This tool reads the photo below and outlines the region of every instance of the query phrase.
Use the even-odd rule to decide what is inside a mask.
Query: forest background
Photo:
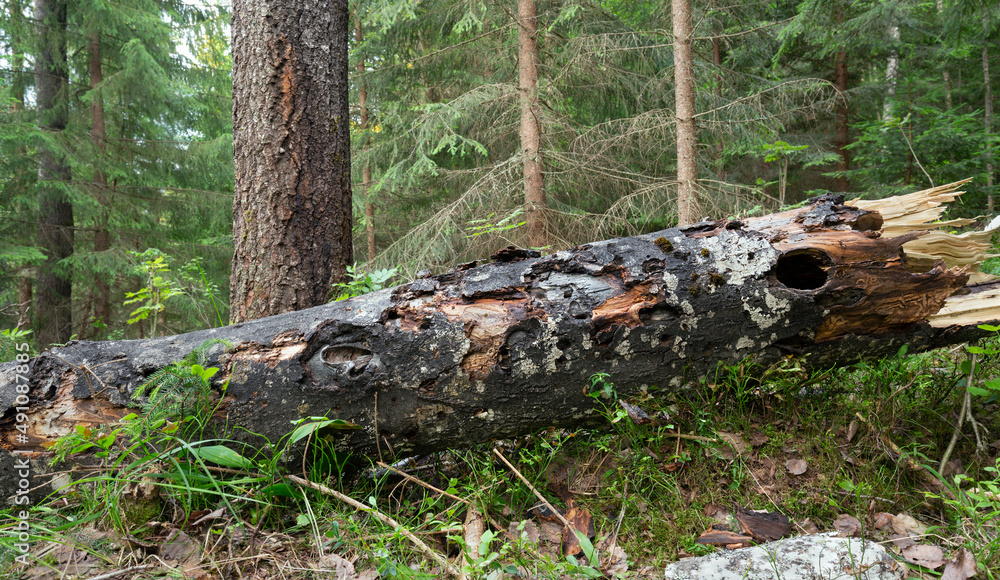
[[[394,269],[403,281],[422,269],[440,270],[511,244],[556,249],[603,238],[652,231],[677,224],[678,175],[671,4],[666,2],[538,2],[538,129],[546,230],[542,243],[528,235],[523,168],[516,3],[432,0],[352,1],[351,91],[356,274]],[[227,323],[232,244],[233,140],[229,4],[172,0],[90,0],[71,3],[62,19],[40,16],[26,0],[10,0],[0,23],[0,329],[31,329],[39,310],[30,305],[54,283],[38,273],[45,267],[71,283],[62,305],[73,313],[71,329],[54,340],[131,338],[176,333]],[[952,217],[992,214],[994,187],[991,63],[1000,7],[984,0],[777,1],[771,2],[692,2],[698,217],[764,213],[829,190],[878,197],[973,177]],[[65,36],[64,85],[53,93],[45,115],[36,112],[47,89],[34,64],[49,47],[37,40],[54,25]],[[43,224],[57,224],[61,254],[42,236]]]

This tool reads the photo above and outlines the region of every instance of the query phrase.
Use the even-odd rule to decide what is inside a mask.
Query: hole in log
[[[833,265],[832,259],[825,253],[819,250],[811,249],[804,250],[794,250],[783,255],[779,258],[775,267],[775,273],[778,281],[789,288],[803,290],[812,290],[822,287],[828,280],[828,274],[827,269]]]
[[[328,346],[323,349],[322,356],[323,361],[329,364],[334,364],[359,361],[366,363],[371,360],[371,351],[366,349],[353,346],[343,345],[345,346]]]

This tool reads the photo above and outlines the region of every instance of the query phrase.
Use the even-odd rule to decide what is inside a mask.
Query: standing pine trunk
[[[544,185],[543,161],[540,149],[541,126],[539,116],[537,85],[539,76],[539,57],[537,37],[537,0],[518,0],[518,53],[519,89],[521,108],[520,136],[523,159],[524,195],[529,246],[539,248],[549,245],[546,212],[547,203]]]
[[[835,63],[835,85],[840,94],[840,103],[837,108],[835,147],[839,156],[837,171],[844,172],[850,169],[850,153],[846,147],[849,143],[849,107],[847,97],[848,82],[847,53],[843,50],[836,52]],[[849,185],[847,175],[841,175],[837,180],[836,189],[844,192],[848,191]]]
[[[674,42],[674,67],[677,134],[678,224],[682,225],[696,222],[697,202],[696,184],[697,178],[697,162],[696,149],[697,143],[695,117],[695,98],[691,9],[690,0],[672,0],[672,11]]]
[[[232,322],[238,322],[324,304],[331,285],[344,278],[346,266],[353,262],[350,172],[348,82],[348,47],[349,19],[347,0],[303,0],[292,2],[277,0],[234,0],[232,17],[235,175],[234,210],[234,253],[231,286]]]
[[[25,109],[25,101],[26,73],[24,69],[24,57],[23,53],[25,41],[19,26],[12,30],[10,49],[11,68],[13,73],[13,81],[11,85],[12,105],[14,117],[20,119]],[[34,275],[34,268],[25,262],[19,268],[17,299],[18,305],[18,316],[17,329],[29,329],[31,325],[31,307]],[[9,7],[9,14],[10,22],[16,22],[23,17],[23,5],[21,0],[11,0]],[[16,156],[23,157],[27,154],[23,144],[17,144],[14,149]],[[24,182],[24,177],[19,167],[14,177],[18,182]]]
[[[899,53],[898,48],[901,36],[899,23],[893,22],[888,29],[889,40],[891,44],[889,54],[887,58],[885,78],[886,85],[882,116],[883,120],[887,120],[891,116],[896,94],[897,81],[898,77]]]
[[[105,120],[103,102],[103,98],[99,91],[99,86],[103,81],[103,71],[101,57],[101,33],[93,30],[90,37],[90,47],[88,67],[92,94],[91,110],[92,126],[91,137],[95,150],[97,161],[93,177],[93,184],[95,196],[101,208],[99,220],[94,235],[94,253],[107,252],[110,248],[110,234],[108,228],[107,195],[107,179],[101,167],[105,161],[106,143]],[[110,324],[110,286],[100,271],[95,276],[96,297],[94,303],[94,319],[101,327]]]
[[[984,33],[984,41],[982,53],[982,65],[984,81],[984,128],[986,144],[987,200],[987,214],[992,216],[994,209],[993,187],[994,183],[994,170],[992,154],[992,144],[991,140],[993,108],[990,72],[989,67],[989,28],[988,15],[984,14],[982,18]]]
[[[368,261],[370,265],[374,262],[376,251],[374,224],[374,204],[370,194],[371,180],[371,170],[370,163],[366,156],[362,168],[362,195],[365,199],[365,225]],[[363,153],[368,154],[370,136],[368,132],[369,116],[369,111],[367,107],[367,90],[364,78],[365,66],[363,57],[358,61],[357,68],[359,75],[359,96],[360,124],[359,128],[363,141]],[[355,40],[359,46],[363,40],[363,33],[360,12],[360,6],[355,16]]]
[[[71,304],[72,282],[68,266],[59,263],[73,254],[74,233],[73,228],[73,209],[64,188],[70,179],[70,169],[54,141],[67,125],[67,74],[66,49],[67,4],[65,0],[35,0],[34,8],[38,45],[35,67],[36,100],[39,126],[48,138],[40,144],[38,178],[39,221],[37,231],[37,243],[47,255],[46,261],[38,267],[35,301],[37,320],[37,346],[42,349],[50,344],[68,342],[72,334],[72,315]]]

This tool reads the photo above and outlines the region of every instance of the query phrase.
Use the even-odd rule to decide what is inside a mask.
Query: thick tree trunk
[[[236,0],[233,5],[234,109],[234,135],[236,178],[234,201],[234,246],[231,304],[234,323],[323,304],[332,283],[340,281],[353,260],[348,98],[348,46],[349,14],[346,0],[322,1]]]
[[[42,143],[38,155],[39,220],[37,235],[38,244],[47,255],[47,260],[38,267],[35,294],[35,308],[37,323],[36,339],[40,346],[67,342],[73,334],[71,305],[72,279],[67,266],[61,262],[72,255],[74,241],[73,207],[63,188],[70,179],[70,169],[58,148],[49,143]],[[50,138],[65,129],[67,121],[67,77],[66,44],[67,8],[65,0],[35,0],[34,13],[38,28],[38,51],[35,64],[35,80],[39,128],[50,134]]]
[[[693,55],[693,38],[690,0],[672,0],[672,10],[674,45],[675,110],[677,129],[678,201],[678,221],[680,225],[692,223],[697,219],[697,139],[695,119],[695,97]]]
[[[547,203],[544,185],[543,160],[540,147],[541,133],[537,87],[539,76],[539,67],[537,9],[537,0],[518,0],[518,49],[519,90],[521,109],[520,137],[523,159],[524,193],[528,242],[531,247],[541,248],[549,245],[546,212]]]
[[[978,336],[977,323],[1000,319],[1000,298],[979,288],[964,296],[969,270],[906,255],[902,245],[919,236],[890,230],[880,237],[881,214],[841,205],[842,200],[828,195],[796,210],[746,221],[705,222],[646,235],[587,244],[544,257],[526,250],[505,249],[483,266],[472,264],[377,293],[237,325],[164,338],[110,342],[78,342],[41,354],[26,368],[0,364],[0,447],[42,460],[44,444],[78,426],[112,422],[129,411],[132,395],[151,373],[180,359],[211,338],[232,341],[232,348],[215,345],[208,364],[221,368],[215,383],[229,382],[214,425],[255,446],[279,440],[298,418],[323,415],[352,422],[362,428],[347,432],[338,444],[354,453],[409,454],[524,434],[549,426],[589,426],[602,420],[585,392],[588,376],[609,372],[621,398],[683,391],[723,364],[752,356],[765,365],[792,354],[805,356],[804,363],[821,368],[894,353],[906,342],[914,352]],[[986,311],[975,311],[970,301],[985,300]],[[0,468],[0,492],[11,484]],[[15,424],[15,407],[26,415]],[[0,454],[0,467],[14,460]]]

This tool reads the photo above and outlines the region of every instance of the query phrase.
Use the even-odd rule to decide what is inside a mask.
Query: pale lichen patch
[[[716,236],[701,239],[704,248],[708,249],[713,261],[712,265],[718,273],[724,275],[728,284],[740,286],[748,279],[760,277],[769,270],[776,260],[778,253],[765,238],[749,237],[743,233],[728,230],[724,230]],[[699,258],[699,264],[703,261]]]
[[[750,305],[749,301],[750,297],[743,297],[742,302],[744,310],[748,313],[752,321],[762,330],[764,330],[783,320],[785,315],[792,307],[791,301],[782,299],[765,290],[763,297],[767,309]]]

